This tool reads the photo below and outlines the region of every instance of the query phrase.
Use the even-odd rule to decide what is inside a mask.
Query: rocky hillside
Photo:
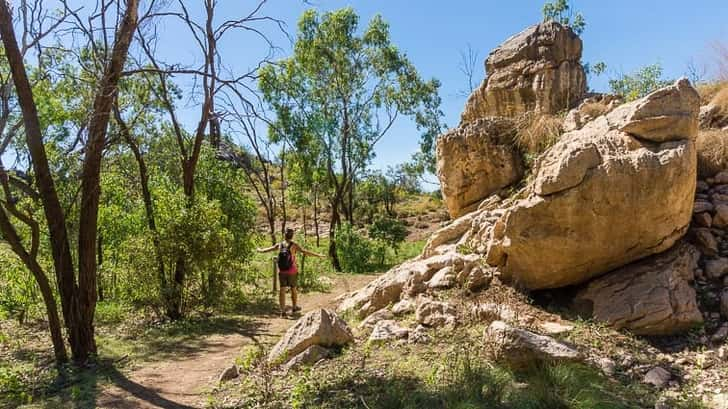
[[[328,340],[316,330],[293,329],[274,351],[279,361],[282,347],[297,339],[294,351],[308,351],[294,362],[318,362],[330,352],[311,348],[382,343],[396,349],[405,344],[456,345],[463,336],[492,359],[515,371],[535,363],[579,363],[596,369],[613,382],[645,386],[644,393],[621,395],[621,405],[581,407],[693,407],[728,408],[728,196],[728,171],[721,172],[723,160],[708,150],[714,145],[696,142],[708,131],[725,140],[727,114],[713,104],[701,107],[700,96],[686,78],[628,104],[613,95],[587,95],[581,57],[582,41],[567,27],[552,22],[535,25],[510,38],[490,54],[486,62],[488,76],[467,102],[460,124],[437,139],[438,174],[452,223],[434,233],[420,256],[397,267],[341,299],[337,312],[361,322],[356,330],[337,329],[337,342],[317,342],[311,338]],[[527,153],[516,141],[523,115],[559,115],[565,118],[560,138],[529,164]],[[344,325],[329,311],[315,319],[335,326]]]

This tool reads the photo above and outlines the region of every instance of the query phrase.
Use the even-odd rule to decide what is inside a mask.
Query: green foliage
[[[386,134],[399,116],[407,116],[413,119],[421,134],[421,143],[434,167],[434,140],[442,130],[439,91],[440,83],[435,79],[423,80],[409,59],[391,41],[388,25],[381,16],[375,16],[364,29],[360,30],[359,17],[351,7],[321,14],[313,10],[306,11],[299,21],[294,53],[291,57],[263,67],[260,73],[260,88],[267,103],[276,114],[276,120],[270,131],[273,143],[286,139],[297,153],[288,160],[305,162],[294,166],[300,169],[300,179],[307,187],[315,186],[335,208],[345,208],[345,198],[352,197],[347,190],[353,190],[356,181],[361,180],[374,155],[374,147]]]
[[[356,231],[350,224],[344,223],[336,232],[337,251],[342,267],[343,271],[359,274],[373,271],[375,267],[373,262],[373,258],[380,259],[383,249],[374,242]]]
[[[369,237],[382,242],[397,253],[401,244],[406,238],[408,234],[407,228],[402,221],[391,217],[380,216],[369,226]]]
[[[628,75],[624,74],[615,79],[610,79],[609,84],[613,93],[621,95],[628,101],[632,101],[645,96],[650,93],[660,88],[670,85],[672,81],[663,78],[663,71],[662,67],[658,62],[641,68],[632,74]]]
[[[4,246],[0,243],[0,319],[7,317],[16,319],[21,325],[24,321],[31,316],[36,317],[42,311],[40,295],[32,275],[25,268],[21,261]]]
[[[121,151],[112,156],[102,177],[102,205],[100,209],[99,224],[103,237],[104,260],[100,280],[108,298],[141,307],[148,306],[160,312],[178,259],[183,259],[190,269],[184,291],[187,309],[221,306],[230,297],[240,297],[238,290],[241,284],[257,281],[257,273],[248,266],[253,247],[254,225],[257,208],[245,193],[245,180],[239,171],[216,159],[212,149],[205,147],[200,161],[195,198],[191,203],[181,189],[179,167],[173,164],[175,147],[168,136],[157,140],[148,154],[147,162],[152,164],[150,185],[157,228],[157,237],[148,229],[146,215],[136,177],[137,172],[136,164],[128,152]],[[152,244],[156,238],[160,244],[161,257],[165,271],[165,277],[159,277],[157,255]]]
[[[565,26],[569,26],[578,35],[582,34],[586,26],[586,22],[582,14],[578,12],[574,15],[569,0],[555,0],[553,1],[547,1],[542,8],[542,12],[544,21],[555,21]]]

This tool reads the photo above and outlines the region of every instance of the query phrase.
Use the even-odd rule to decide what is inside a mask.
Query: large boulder
[[[483,118],[460,126],[440,136],[436,143],[437,163],[437,174],[441,183],[442,194],[451,217],[456,218],[476,209],[481,201],[499,190],[512,184],[521,179],[524,169],[520,154],[514,144],[516,128],[512,120],[501,118]]]
[[[649,257],[609,273],[590,282],[587,287],[579,292],[575,300],[578,309],[618,329],[627,329],[636,334],[643,335],[669,335],[685,331],[702,322],[702,316],[697,304],[695,291],[691,285],[700,254],[692,245],[680,243],[672,249],[661,254]]]
[[[699,96],[686,79],[681,79],[671,86],[656,91],[642,99],[621,106],[613,111],[590,122],[582,129],[564,134],[560,140],[539,158],[534,180],[528,187],[528,196],[506,210],[491,229],[486,261],[500,270],[504,279],[510,279],[529,289],[556,288],[580,283],[644,257],[669,249],[687,230],[691,220],[696,182],[696,153],[694,141],[697,130]]]
[[[506,40],[503,44],[491,52],[486,61],[487,76],[483,83],[476,89],[467,102],[461,121],[464,123],[488,116],[514,117],[527,112],[554,114],[570,108],[583,98],[586,91],[586,76],[581,63],[582,43],[579,37],[568,27],[553,21],[549,21],[530,27]]]
[[[268,361],[278,364],[282,364],[287,362],[314,345],[325,347],[339,347],[344,346],[352,342],[354,338],[352,332],[346,322],[340,318],[333,312],[326,309],[319,309],[310,312],[303,316],[290,328],[273,348],[269,354]]]

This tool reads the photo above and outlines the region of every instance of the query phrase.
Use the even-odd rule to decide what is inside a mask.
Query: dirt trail
[[[216,334],[204,337],[194,352],[185,353],[169,359],[146,363],[127,374],[118,373],[110,378],[112,382],[100,390],[96,403],[97,407],[108,408],[197,408],[205,407],[205,393],[214,386],[221,371],[226,367],[232,364],[244,346],[254,344],[272,344],[294,323],[296,319],[266,316],[262,317],[251,317],[252,323],[245,327],[250,329],[230,334]],[[371,275],[338,276],[331,291],[327,293],[310,293],[299,296],[303,314],[316,308],[333,306],[335,298],[342,294],[357,289],[376,277]]]

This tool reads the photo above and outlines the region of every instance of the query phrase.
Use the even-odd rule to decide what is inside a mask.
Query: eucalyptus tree
[[[320,14],[313,10],[305,11],[298,24],[298,33],[292,56],[264,67],[260,74],[260,86],[265,100],[276,114],[276,120],[270,128],[271,140],[288,142],[296,151],[317,153],[303,158],[321,169],[326,176],[328,199],[331,215],[329,234],[330,241],[329,252],[334,268],[340,269],[336,250],[335,233],[343,218],[353,223],[355,183],[366,170],[374,155],[374,148],[388,132],[400,116],[410,116],[423,134],[422,140],[431,151],[435,136],[440,134],[439,83],[436,79],[424,80],[409,59],[392,43],[388,25],[381,16],[375,16],[363,30],[359,33],[359,17],[350,7],[339,10]]]
[[[44,268],[38,261],[38,250],[41,244],[41,224],[34,214],[15,208],[16,194],[35,197],[42,208],[60,297],[62,313],[73,360],[82,364],[96,353],[93,321],[97,297],[97,230],[99,203],[101,162],[107,141],[107,130],[113,101],[138,21],[139,0],[100,1],[86,19],[80,17],[79,9],[72,9],[62,0],[63,18],[58,18],[43,31],[40,22],[50,14],[42,12],[42,2],[17,2],[14,9],[9,1],[1,0],[0,5],[0,35],[10,76],[22,123],[12,138],[22,135],[29,157],[32,183],[25,183],[20,191],[9,186],[7,173],[2,169],[0,177],[4,191],[4,199],[0,207],[0,229],[4,238],[34,276],[43,292],[47,292],[48,278]],[[30,48],[42,53],[41,39],[50,33],[58,30],[63,21],[69,22],[64,35],[85,44],[78,48],[95,53],[96,70],[87,70],[97,76],[85,84],[92,101],[78,131],[79,158],[81,157],[79,197],[76,207],[63,207],[57,186],[60,177],[50,165],[42,119],[38,112],[42,110],[31,80],[33,69],[26,61],[25,54]],[[64,362],[67,357],[53,314],[55,302],[44,296],[49,318],[56,359]],[[31,230],[30,243],[18,233],[22,227]],[[72,250],[72,231],[77,230],[76,251]],[[20,38],[16,34],[16,21],[22,32]],[[79,51],[77,64],[83,64],[83,56]],[[68,224],[74,219],[78,220],[76,227]]]
[[[141,53],[135,57],[134,66],[125,71],[124,76],[142,76],[147,82],[153,98],[159,103],[175,143],[181,178],[182,189],[190,209],[194,206],[196,198],[196,181],[205,142],[222,152],[222,157],[233,151],[226,148],[231,142],[223,140],[224,128],[242,132],[256,140],[255,127],[251,125],[259,115],[256,107],[260,105],[255,84],[258,69],[272,54],[273,46],[266,33],[268,24],[272,24],[276,30],[282,29],[282,22],[264,13],[267,0],[246,1],[241,12],[231,17],[220,10],[222,2],[215,0],[205,0],[198,3],[181,0],[169,2],[168,7],[157,13],[160,17],[159,21],[178,26],[187,38],[194,61],[165,61],[159,56],[158,49],[164,38],[158,25],[151,25],[137,31]],[[167,273],[160,257],[158,269],[164,295],[165,314],[175,321],[183,316],[183,293],[190,271],[190,260],[181,252]],[[238,44],[259,40],[267,46],[267,50],[260,58],[259,63],[241,70],[228,61],[234,50],[225,50],[221,44]],[[180,105],[180,95],[187,97],[194,104],[193,114],[183,112],[185,107]],[[149,230],[157,229],[154,222],[154,206],[146,204]],[[262,152],[258,157],[263,165],[263,180],[271,180],[270,169]],[[126,113],[120,112],[116,117],[123,135]],[[143,155],[135,155],[143,179]],[[185,121],[185,117],[193,119],[191,126]],[[242,2],[228,1],[239,6]]]

